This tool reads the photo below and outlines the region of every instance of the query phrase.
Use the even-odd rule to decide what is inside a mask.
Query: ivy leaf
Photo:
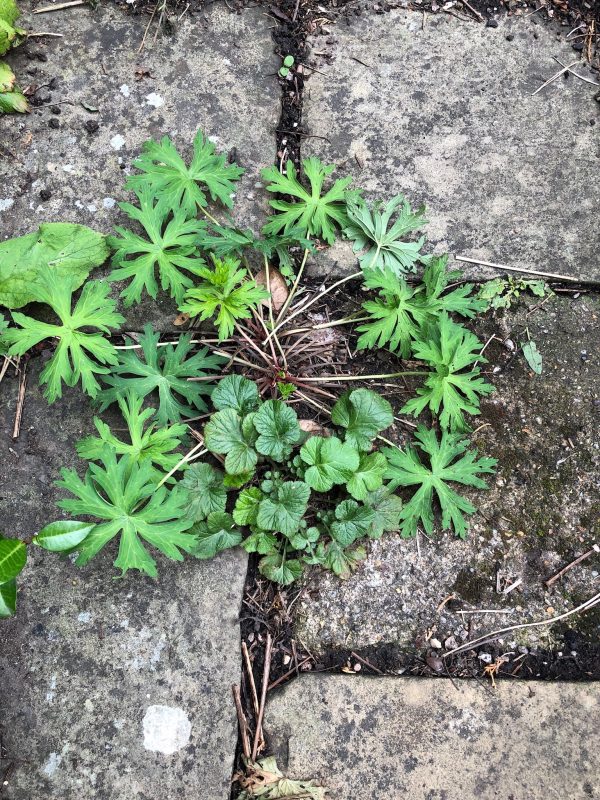
[[[482,344],[479,339],[462,325],[453,322],[444,312],[437,326],[430,326],[424,333],[423,338],[413,344],[414,358],[424,361],[436,370],[427,377],[423,386],[417,390],[417,397],[410,399],[400,411],[418,416],[428,406],[432,413],[439,417],[440,425],[451,430],[463,431],[469,429],[463,414],[478,415],[480,398],[493,392],[495,388],[484,380],[478,367],[472,366],[477,362],[486,362],[480,353]]]
[[[75,548],[84,541],[93,528],[93,524],[88,523],[75,520],[62,520],[48,524],[32,539],[32,543],[52,552],[62,552],[71,550]]]
[[[194,521],[204,520],[212,513],[225,512],[227,497],[226,489],[223,483],[223,473],[207,463],[197,463],[189,466],[183,479],[180,484],[188,492],[189,504],[186,514]]]
[[[470,442],[459,434],[443,431],[439,441],[435,432],[419,425],[415,433],[417,444],[404,450],[397,448],[386,448],[384,452],[389,464],[386,476],[390,481],[390,488],[413,486],[419,487],[408,502],[403,507],[400,514],[402,536],[408,537],[416,534],[418,523],[422,523],[426,534],[433,531],[433,501],[435,492],[442,511],[442,529],[447,530],[453,528],[456,535],[462,538],[466,537],[468,527],[464,514],[469,515],[477,511],[473,505],[449,486],[450,482],[483,489],[487,488],[485,481],[479,477],[480,473],[493,474],[497,459],[490,458],[477,458],[477,450],[466,451]],[[426,462],[422,460],[419,451],[426,457]]]
[[[238,494],[233,511],[233,517],[236,524],[244,526],[247,525],[255,525],[257,516],[259,505],[264,496],[262,492],[256,487],[250,487],[243,490]]]
[[[156,417],[159,426],[165,426],[170,422],[178,422],[183,418],[194,416],[197,410],[206,412],[207,406],[202,396],[211,394],[213,386],[205,382],[192,382],[187,378],[210,377],[224,362],[223,358],[209,353],[207,348],[202,348],[191,357],[187,358],[193,347],[190,333],[182,335],[175,346],[171,344],[158,347],[160,333],[153,331],[152,326],[147,324],[139,341],[145,360],[139,357],[134,349],[120,351],[117,366],[113,368],[112,374],[103,380],[110,387],[102,391],[99,397],[102,411],[120,397],[130,392],[142,399],[158,389],[159,401]],[[181,402],[180,397],[187,403]]]
[[[50,404],[62,396],[62,383],[73,387],[81,380],[83,390],[92,397],[96,396],[100,387],[95,375],[105,375],[110,371],[106,365],[118,364],[117,352],[111,342],[104,336],[124,322],[124,318],[115,311],[115,302],[108,298],[109,284],[92,281],[86,283],[79,298],[72,309],[73,280],[60,276],[49,270],[31,288],[31,294],[36,301],[48,304],[60,319],[60,325],[41,322],[18,312],[13,312],[13,320],[19,327],[10,329],[3,334],[3,340],[9,342],[9,355],[22,355],[40,342],[50,339],[58,339],[56,350],[40,374],[40,384],[47,384],[44,394]]]
[[[347,481],[347,490],[354,499],[361,501],[365,501],[369,492],[372,492],[380,488],[383,482],[383,478],[387,465],[386,457],[380,452],[375,452],[370,454],[361,454],[360,458],[360,462],[355,472]]]
[[[401,498],[397,495],[391,492],[388,487],[383,487],[373,492],[368,494],[364,502],[370,508],[374,511],[374,519],[368,534],[369,537],[375,539],[381,538],[384,532],[399,530],[401,513],[403,504]]]
[[[380,298],[373,301],[367,301],[361,305],[372,319],[357,327],[357,331],[362,333],[357,342],[358,349],[387,347],[393,352],[399,352],[402,358],[408,358],[411,353],[411,342],[418,337],[420,329],[428,319],[427,311],[423,306],[420,287],[410,287],[404,279],[398,277],[389,269],[365,270],[364,284],[367,288],[379,290]]]
[[[193,527],[192,532],[197,536],[197,543],[192,551],[193,555],[200,559],[211,559],[219,552],[236,546],[242,542],[242,533],[235,528],[235,522],[230,514],[219,512],[209,513],[207,520],[199,522]]]
[[[282,461],[290,455],[293,446],[300,438],[301,433],[296,412],[282,401],[274,399],[264,402],[254,416],[253,421],[254,426],[259,434],[255,446],[259,453],[268,456],[276,461]]]
[[[336,484],[341,484],[349,480],[353,473],[358,469],[360,459],[358,451],[350,444],[341,442],[337,437],[326,438],[318,436],[313,436],[307,440],[300,451],[300,457],[309,467],[304,474],[304,480],[311,488],[319,492],[327,492]]]
[[[345,441],[359,450],[368,451],[371,447],[372,442],[377,434],[393,424],[393,413],[390,403],[371,390],[361,388],[344,393],[332,408],[331,416],[333,423],[346,429],[345,436]]]
[[[257,461],[257,455],[254,448],[255,432],[253,437],[248,425],[243,428],[241,417],[231,408],[226,408],[213,414],[205,426],[204,433],[205,445],[211,452],[226,455],[225,462],[226,471],[234,476],[253,471]]]
[[[438,257],[432,257],[424,271],[423,278],[423,284],[425,292],[423,303],[426,312],[433,317],[438,317],[442,312],[455,313],[468,318],[473,318],[479,313],[487,309],[488,303],[477,294],[473,295],[474,283],[465,283],[455,288],[451,291],[446,291],[448,284],[460,281],[462,274],[460,270],[447,270],[448,255]]]
[[[214,268],[200,267],[197,274],[202,278],[200,284],[186,292],[185,301],[179,310],[193,317],[198,317],[200,321],[212,319],[217,327],[219,340],[227,339],[233,333],[237,320],[250,318],[262,300],[268,299],[269,295],[263,288],[259,287],[244,268],[239,268],[240,262],[230,258],[220,260],[212,256]]]
[[[101,520],[92,530],[78,547],[79,553],[76,564],[83,567],[109,542],[120,534],[118,557],[114,563],[124,574],[130,569],[136,569],[152,577],[157,577],[156,563],[144,546],[143,540],[172,560],[183,561],[182,551],[191,552],[195,544],[195,537],[186,532],[194,523],[184,515],[188,501],[187,493],[178,486],[171,489],[157,486],[152,465],[149,460],[139,463],[127,456],[118,458],[114,450],[107,445],[103,451],[99,464],[90,463],[83,481],[74,470],[61,469],[62,480],[55,485],[70,492],[75,497],[60,500],[57,505],[73,514],[91,516]]]
[[[145,427],[156,411],[152,408],[142,409],[143,399],[129,392],[123,397],[118,395],[117,399],[120,409],[127,424],[130,442],[125,442],[117,438],[107,424],[95,416],[94,421],[99,437],[89,436],[77,442],[76,447],[79,456],[88,460],[96,460],[100,458],[105,445],[110,444],[118,455],[129,455],[140,462],[148,459],[162,471],[168,472],[179,462],[180,456],[173,451],[181,445],[181,440],[186,432],[186,425],[179,423],[156,429],[156,422]]]
[[[194,149],[192,161],[188,167],[177,151],[169,137],[165,136],[158,142],[151,140],[144,142],[142,154],[133,162],[133,166],[143,174],[128,177],[125,188],[140,192],[146,189],[172,209],[180,208],[190,217],[195,217],[197,210],[197,206],[204,207],[208,204],[208,194],[213,200],[218,200],[230,209],[233,205],[232,195],[236,190],[236,183],[245,170],[233,164],[227,164],[225,156],[216,154],[214,144],[203,136],[199,130],[194,139]]]
[[[366,550],[361,545],[353,548],[345,548],[336,541],[331,541],[325,546],[321,555],[322,561],[324,565],[331,570],[339,577],[346,580],[356,568],[359,562],[366,558]]]
[[[248,552],[253,553],[255,552],[261,555],[271,555],[279,552],[279,544],[277,538],[274,534],[261,531],[256,531],[244,540],[242,544],[243,548]]]
[[[59,278],[70,279],[73,290],[78,289],[93,269],[103,264],[111,254],[105,236],[85,226],[71,223],[43,223],[35,232],[0,242],[0,304],[9,308],[19,308],[35,300],[35,288],[41,277],[50,271]]]
[[[145,187],[138,196],[139,207],[126,203],[119,203],[119,207],[132,219],[138,221],[144,230],[145,237],[122,227],[115,228],[119,236],[109,237],[109,244],[115,251],[112,261],[115,266],[110,276],[111,281],[131,279],[130,283],[121,293],[126,307],[140,302],[144,291],[156,300],[158,288],[155,272],[159,272],[161,289],[168,292],[180,304],[183,300],[186,288],[193,286],[193,280],[183,270],[195,275],[204,263],[198,259],[196,241],[204,225],[195,218],[190,219],[181,207],[171,207],[162,199],[158,201],[149,189]]]
[[[25,544],[17,539],[10,539],[0,536],[0,584],[3,584],[17,577],[25,566],[27,558],[27,552]]]
[[[16,606],[17,592],[16,581],[14,578],[4,583],[0,584],[0,619],[9,617],[15,614]]]
[[[306,511],[311,489],[305,483],[297,481],[289,481],[281,484],[268,498],[264,498],[260,503],[256,523],[263,530],[279,532],[287,536],[294,534],[298,530],[302,517]]]
[[[300,561],[294,559],[288,560],[280,553],[266,556],[259,561],[259,571],[270,580],[284,586],[289,585],[302,576],[303,567]]]
[[[324,181],[335,169],[335,165],[325,165],[315,158],[309,158],[302,162],[303,173],[310,183],[310,192],[303,187],[298,178],[296,169],[291,159],[286,162],[286,174],[280,173],[277,167],[273,166],[263,170],[261,174],[267,191],[294,197],[294,203],[276,199],[270,201],[271,208],[283,213],[275,214],[262,230],[267,235],[277,234],[282,230],[289,233],[293,229],[297,229],[305,235],[318,236],[331,245],[335,239],[335,225],[344,226],[347,222],[345,202],[350,178],[338,179],[326,193],[322,194]]]
[[[388,269],[397,276],[407,272],[416,272],[416,266],[425,238],[423,237],[416,242],[401,241],[403,236],[426,225],[424,217],[425,210],[423,206],[413,213],[408,202],[402,195],[398,195],[386,204],[385,210],[381,213],[379,203],[375,203],[371,209],[361,197],[352,198],[347,204],[348,224],[343,231],[345,236],[354,242],[353,249],[355,253],[364,251],[358,259],[362,270]],[[397,212],[396,220],[389,228],[391,218]]]
[[[214,407],[218,410],[222,410],[230,407],[242,416],[256,410],[260,401],[258,389],[255,383],[244,377],[236,374],[230,374],[221,380],[218,385],[214,390],[211,397]]]
[[[539,351],[535,342],[531,340],[521,344],[523,354],[529,366],[535,374],[541,374],[543,369],[543,362],[541,353]]]
[[[338,504],[335,510],[336,521],[331,524],[330,529],[332,537],[342,546],[346,547],[351,544],[357,539],[362,537],[368,534],[369,530],[375,519],[375,515],[373,510],[352,500],[345,500]]]

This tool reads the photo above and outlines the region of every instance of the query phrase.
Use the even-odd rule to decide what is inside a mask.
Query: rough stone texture
[[[547,590],[542,582],[591,547],[600,534],[600,415],[600,300],[591,294],[578,299],[552,298],[533,314],[525,304],[516,311],[485,320],[485,327],[476,330],[484,341],[493,334],[516,343],[523,341],[525,324],[544,357],[543,375],[533,376],[520,353],[493,341],[485,352],[491,362],[485,367],[497,390],[484,404],[474,441],[482,455],[498,458],[497,477],[491,479],[489,492],[474,490],[465,493],[480,511],[474,516],[467,541],[458,540],[450,533],[407,541],[392,533],[371,544],[369,557],[349,580],[342,582],[329,574],[315,572],[308,592],[298,607],[297,634],[313,652],[358,648],[388,643],[413,654],[433,636],[443,643],[452,635],[457,642],[511,624],[549,618],[574,607],[600,590],[600,556],[592,556]],[[562,642],[561,628],[552,626],[511,633],[507,643],[534,648]],[[594,610],[568,621],[585,641],[598,642],[600,615]],[[501,591],[519,579],[523,582],[507,595],[497,592],[497,574]],[[398,409],[410,394],[405,392],[389,397]],[[501,614],[460,614],[475,609],[501,609]],[[453,599],[438,612],[438,606],[451,595]],[[405,437],[401,424],[396,435]],[[448,650],[457,645],[450,639]]]
[[[242,551],[231,551],[208,563],[189,558],[181,565],[158,556],[159,577],[156,581],[132,572],[115,581],[114,548],[110,546],[83,570],[51,553],[30,547],[30,561],[20,579],[17,616],[0,625],[0,776],[7,775],[2,800],[30,800],[47,797],[63,800],[158,800],[191,797],[227,800],[237,737],[235,712],[231,699],[231,684],[239,681],[239,628],[237,620],[247,563]],[[3,532],[26,539],[51,520],[64,515],[53,506],[60,493],[53,485],[61,466],[80,466],[73,443],[92,431],[90,403],[75,390],[68,390],[63,399],[49,408],[37,387],[40,358],[29,364],[29,378],[21,432],[17,441],[11,439],[17,384],[9,372],[2,382],[0,400],[0,498]]]
[[[370,800],[374,798],[424,800],[495,800],[501,797],[528,800],[582,800],[597,797],[600,773],[593,743],[600,717],[600,688],[596,685],[517,683],[504,684],[494,693],[473,682],[452,684],[449,680],[366,679],[337,676],[301,677],[269,700],[264,723],[280,765],[293,778],[316,779],[329,788],[331,800]]]
[[[588,279],[599,279],[597,209],[600,202],[600,187],[594,177],[600,163],[597,127],[600,115],[592,86],[572,78],[557,80],[533,97],[531,93],[560,68],[553,57],[573,63],[573,50],[556,36],[558,29],[530,19],[504,18],[495,30],[441,13],[434,16],[394,9],[386,14],[355,17],[349,25],[342,19],[332,30],[335,40],[328,49],[323,38],[312,38],[313,51],[332,53],[327,63],[315,56],[319,70],[311,75],[305,94],[304,118],[310,133],[324,138],[306,138],[302,156],[313,155],[340,166],[339,174],[351,174],[369,198],[388,199],[402,191],[415,207],[425,202],[428,208],[427,236],[435,250]],[[330,270],[340,273],[355,267],[348,243],[339,243],[326,255]],[[490,277],[490,271],[472,266],[466,270],[470,277]]]
[[[5,158],[0,160],[0,233],[4,238],[30,232],[42,221],[69,221],[85,223],[107,234],[115,224],[131,225],[115,202],[132,198],[122,187],[144,140],[169,135],[181,153],[189,159],[196,130],[202,129],[225,155],[235,149],[235,158],[246,170],[236,200],[236,216],[247,227],[263,224],[264,194],[255,187],[259,169],[272,163],[275,149],[274,133],[279,113],[279,90],[273,74],[278,69],[267,18],[258,8],[232,14],[223,3],[214,3],[199,15],[185,15],[171,36],[159,35],[153,44],[154,28],[150,28],[145,51],[137,53],[147,22],[146,16],[132,18],[125,9],[101,3],[96,10],[77,8],[55,14],[23,18],[25,26],[64,34],[64,39],[34,39],[11,54],[10,63],[21,82],[42,85],[56,78],[56,88],[41,89],[37,97],[50,96],[26,118],[0,117],[0,140]],[[149,320],[162,329],[170,329],[177,312],[175,302],[162,292],[158,303],[148,300],[126,312],[128,329],[136,330]],[[98,122],[98,132],[89,134],[84,124]],[[151,76],[136,80],[136,69],[148,70]],[[42,202],[39,191],[50,190],[52,199]],[[53,114],[50,105],[59,103],[60,115]],[[99,113],[90,113],[81,103],[97,108]],[[48,127],[53,118],[59,122],[59,129]],[[23,3],[25,12],[32,4]]]

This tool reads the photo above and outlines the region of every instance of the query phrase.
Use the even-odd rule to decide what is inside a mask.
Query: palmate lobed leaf
[[[379,204],[375,203],[370,209],[364,198],[358,197],[352,198],[347,205],[348,223],[344,228],[343,235],[354,242],[353,250],[357,253],[363,252],[358,258],[362,270],[388,269],[398,276],[404,273],[416,271],[416,264],[420,257],[420,251],[425,240],[424,236],[416,242],[404,241],[402,237],[411,232],[422,228],[426,221],[423,216],[425,212],[424,206],[412,213],[410,205],[403,195],[398,195],[388,202],[382,212]],[[390,227],[390,221],[396,213],[396,221]]]
[[[213,256],[213,269],[200,268],[198,274],[201,279],[199,284],[185,293],[185,301],[179,310],[201,320],[212,319],[217,327],[219,340],[222,341],[232,335],[237,321],[250,318],[262,300],[268,299],[269,295],[264,289],[258,286],[245,268],[240,268],[240,262],[227,257],[221,260]]]
[[[485,381],[475,363],[487,361],[481,355],[482,344],[477,337],[463,326],[452,321],[447,314],[442,313],[436,326],[429,326],[423,333],[423,337],[413,344],[414,357],[425,362],[435,370],[426,379],[423,386],[417,390],[417,397],[412,398],[401,408],[401,413],[409,413],[417,416],[427,407],[438,417],[442,427],[455,431],[469,430],[464,414],[478,415],[480,398],[494,392],[494,387]]]
[[[228,474],[233,476],[240,475],[247,481],[247,475],[253,473],[258,457],[254,446],[258,435],[252,423],[252,415],[243,418],[232,408],[225,408],[212,414],[204,429],[204,440],[207,449],[213,453],[225,455],[225,467]]]
[[[223,482],[223,473],[207,463],[198,463],[189,466],[181,483],[182,488],[186,489],[188,493],[188,505],[186,513],[195,521],[205,520],[213,513],[224,513],[227,501],[227,492]]]
[[[345,441],[360,451],[367,451],[371,449],[372,442],[377,434],[393,424],[393,413],[390,403],[371,390],[361,388],[344,393],[335,404],[331,413],[331,418],[335,425],[345,428]]]
[[[144,291],[155,300],[158,292],[158,284],[155,273],[159,275],[161,288],[169,293],[180,304],[183,300],[185,291],[193,285],[192,275],[198,275],[200,267],[205,267],[205,263],[198,257],[197,240],[204,228],[204,224],[195,218],[190,218],[182,207],[171,208],[163,199],[157,200],[147,187],[138,194],[139,207],[128,203],[119,203],[120,207],[132,220],[136,220],[144,230],[145,237],[121,227],[114,228],[119,235],[108,238],[109,245],[115,250],[112,260],[113,268],[110,277],[111,281],[130,280],[129,284],[121,293],[127,307],[140,302]]]
[[[300,457],[308,466],[304,474],[304,480],[314,490],[320,492],[329,492],[335,484],[342,484],[349,481],[359,467],[360,457],[356,448],[349,444],[341,442],[337,437],[326,438],[318,436],[314,436],[309,438],[300,451]]]
[[[118,555],[114,563],[124,574],[130,569],[136,569],[152,577],[157,575],[156,562],[145,547],[144,542],[155,548],[172,560],[183,561],[182,552],[193,552],[197,537],[187,532],[194,522],[184,514],[188,501],[187,492],[178,486],[171,489],[157,484],[150,461],[140,463],[128,456],[118,456],[108,444],[104,449],[98,463],[90,463],[83,481],[74,470],[65,469],[61,470],[62,480],[56,483],[75,497],[60,500],[57,505],[70,513],[90,516],[100,520],[78,547],[79,555],[75,564],[82,566],[86,564],[115,537],[120,536]]]
[[[118,361],[116,349],[104,335],[119,326],[125,319],[115,311],[115,302],[108,297],[109,284],[93,281],[86,283],[78,300],[72,309],[73,281],[48,270],[31,289],[31,294],[37,301],[49,305],[59,318],[60,324],[52,324],[38,321],[19,312],[13,312],[13,320],[19,327],[9,329],[3,335],[3,340],[9,344],[9,355],[22,355],[36,345],[45,340],[57,339],[58,343],[54,354],[44,368],[40,376],[40,384],[46,384],[44,395],[51,403],[62,396],[62,385],[75,386],[80,380],[84,391],[93,398],[99,393],[100,385],[95,376],[109,374],[108,365],[116,365]],[[90,327],[96,332],[87,332]]]
[[[264,498],[259,505],[256,523],[262,530],[279,532],[287,536],[294,534],[299,529],[301,519],[306,511],[311,489],[302,481],[285,481],[268,497]]]
[[[169,207],[173,209],[181,208],[188,217],[195,217],[198,206],[205,207],[208,203],[208,197],[219,201],[230,209],[233,204],[231,195],[236,191],[236,183],[245,171],[234,164],[227,164],[225,156],[216,154],[214,144],[203,136],[199,130],[194,139],[192,162],[188,167],[167,135],[159,141],[150,140],[144,143],[142,154],[134,161],[132,165],[142,173],[130,176],[125,187],[136,191],[149,190],[155,197],[159,197]]]
[[[202,559],[208,559],[213,557],[219,552],[236,546],[242,542],[242,534],[235,526],[234,518],[229,514],[222,512],[211,512],[205,521],[198,522],[191,530],[198,540],[192,552],[195,557]]]
[[[291,454],[292,446],[299,441],[301,433],[296,412],[281,400],[274,399],[264,402],[253,416],[253,425],[259,435],[255,443],[256,450],[263,455],[268,456],[276,461],[282,461]]]
[[[120,351],[118,360],[110,375],[103,378],[108,387],[101,392],[99,398],[101,411],[130,392],[142,400],[157,390],[159,402],[156,417],[159,426],[166,426],[170,423],[194,416],[197,410],[204,412],[207,408],[204,397],[211,394],[213,387],[209,382],[187,380],[191,378],[217,376],[217,370],[225,362],[222,357],[210,353],[203,347],[192,355],[191,334],[183,334],[175,345],[158,346],[160,334],[152,329],[152,325],[146,325],[139,341],[144,359],[140,358],[134,349]]]
[[[316,236],[331,244],[335,241],[336,226],[343,227],[347,222],[346,208],[347,188],[351,182],[350,178],[338,179],[326,193],[322,194],[324,181],[335,169],[335,165],[325,165],[315,158],[310,158],[302,161],[302,170],[310,185],[310,192],[300,183],[295,165],[291,160],[287,161],[285,175],[274,166],[263,170],[261,174],[267,191],[294,197],[292,202],[276,199],[270,201],[270,206],[281,213],[275,215],[263,228],[263,232],[268,236],[297,229],[307,236]]]
[[[389,464],[386,476],[390,481],[390,488],[414,486],[418,487],[408,503],[404,505],[400,513],[402,535],[406,537],[416,535],[417,527],[421,522],[426,533],[432,533],[434,522],[433,503],[435,494],[440,505],[442,514],[442,529],[453,529],[456,535],[465,539],[468,527],[465,515],[473,514],[476,510],[472,504],[450,487],[449,482],[484,489],[488,486],[479,474],[493,474],[497,459],[490,458],[477,458],[477,449],[466,452],[470,442],[460,434],[443,431],[439,441],[436,432],[419,425],[415,433],[417,444],[404,450],[397,448],[386,448],[384,452]],[[426,457],[425,463],[421,457],[419,451]]]

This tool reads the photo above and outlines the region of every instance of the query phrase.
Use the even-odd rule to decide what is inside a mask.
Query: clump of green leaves
[[[552,295],[553,293],[546,283],[542,280],[523,279],[511,276],[495,278],[484,283],[479,290],[479,298],[487,303],[494,309],[510,309],[519,299],[522,293],[528,292],[537,297],[543,298],[547,295]]]
[[[273,216],[263,229],[266,236],[298,229],[306,236],[316,236],[331,244],[335,241],[336,226],[343,227],[347,224],[346,200],[349,193],[347,188],[351,182],[350,178],[336,180],[331,188],[323,194],[323,185],[326,179],[335,169],[335,165],[325,165],[316,158],[308,158],[302,162],[303,175],[310,183],[310,191],[305,188],[299,180],[296,168],[291,160],[287,162],[285,175],[275,167],[264,169],[261,174],[267,191],[294,198],[293,202],[277,199],[270,201],[270,206],[280,213]]]
[[[108,297],[109,284],[93,281],[86,283],[79,298],[73,307],[73,281],[48,270],[31,289],[34,299],[48,305],[60,319],[60,324],[52,324],[36,320],[19,312],[13,312],[13,320],[19,327],[11,328],[2,335],[9,346],[9,355],[22,355],[36,345],[43,341],[57,339],[59,343],[40,376],[40,384],[46,384],[44,395],[50,403],[62,396],[62,383],[73,387],[80,381],[85,392],[92,397],[96,397],[101,387],[95,376],[108,376],[109,370],[108,365],[116,365],[118,361],[116,347],[104,336],[124,322],[124,318],[115,311],[115,302]]]
[[[29,102],[16,83],[16,77],[12,70],[6,62],[0,61],[0,115],[7,113],[26,113],[29,109]],[[2,21],[0,18],[0,29],[2,26]],[[0,39],[2,34],[0,32]]]
[[[269,297],[268,293],[256,284],[255,280],[248,275],[248,271],[240,265],[240,261],[227,257],[221,260],[213,256],[213,269],[205,267],[199,269],[197,273],[201,280],[197,286],[187,291],[181,310],[193,317],[197,317],[201,320],[212,319],[217,327],[219,340],[227,339],[233,332],[237,321],[250,318],[260,302]]]
[[[435,431],[420,425],[415,432],[416,444],[403,449],[389,448],[383,450],[389,464],[384,476],[390,480],[390,487],[418,487],[411,500],[402,507],[400,514],[402,535],[406,537],[416,535],[418,525],[422,524],[426,533],[432,533],[434,518],[433,512],[435,495],[441,509],[443,529],[453,529],[456,535],[464,539],[468,530],[465,515],[473,514],[476,509],[468,500],[460,495],[451,487],[451,483],[483,489],[488,487],[479,474],[493,474],[496,460],[491,458],[478,458],[476,449],[468,451],[468,440],[459,434],[443,431],[439,440]]]
[[[336,437],[308,436],[301,430],[295,410],[280,400],[260,400],[255,384],[240,375],[230,375],[222,380],[211,396],[216,409],[203,429],[206,449],[223,459],[224,472],[208,462],[190,466],[182,483],[189,493],[188,513],[196,521],[192,530],[199,540],[194,555],[207,559],[222,550],[240,544],[248,551],[261,554],[260,571],[272,580],[285,585],[299,578],[305,564],[320,564],[345,577],[365,553],[361,541],[378,537],[398,524],[401,501],[384,486],[387,458],[380,452],[372,450],[375,436],[394,422],[390,404],[370,390],[360,389],[345,393],[334,407],[331,418],[340,431]]]
[[[146,325],[138,341],[144,358],[140,358],[136,351],[134,342],[127,340],[129,349],[119,351],[112,372],[103,379],[107,387],[99,395],[101,410],[129,393],[143,400],[153,392],[158,391],[158,404],[156,419],[159,426],[163,427],[193,416],[199,411],[207,410],[204,397],[210,395],[215,384],[207,380],[194,381],[189,379],[209,379],[213,374],[216,379],[218,370],[225,360],[220,356],[209,353],[205,346],[190,356],[193,347],[190,333],[182,335],[176,344],[159,345],[160,334],[152,329],[152,325]]]
[[[291,70],[294,65],[295,61],[294,57],[291,55],[286,55],[283,59],[282,65],[279,69],[278,73],[281,78],[287,78]]]
[[[132,568],[152,577],[157,577],[156,563],[145,546],[151,546],[172,560],[183,561],[182,551],[190,553],[196,545],[196,537],[188,532],[194,522],[184,514],[188,503],[186,490],[180,486],[169,488],[156,480],[156,471],[150,458],[139,460],[129,455],[118,456],[114,448],[106,444],[95,462],[89,463],[83,481],[74,470],[66,469],[61,470],[62,480],[56,484],[71,493],[73,497],[60,500],[57,505],[68,512],[92,517],[99,520],[76,549],[79,554],[75,563],[79,566],[85,565],[112,540],[119,536],[119,549],[114,565],[125,573]]]

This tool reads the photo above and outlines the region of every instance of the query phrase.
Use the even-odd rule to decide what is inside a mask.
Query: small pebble
[[[432,656],[428,656],[426,660],[427,666],[431,669],[436,672],[442,672],[444,668],[444,664],[442,659],[438,657]]]
[[[52,114],[59,115],[61,114],[61,109],[59,106],[55,105],[54,105],[50,107],[50,111]]]
[[[486,23],[486,27],[495,28],[499,27],[498,26],[498,22],[497,20],[492,18],[488,18]]]
[[[97,132],[99,128],[99,123],[95,120],[91,119],[84,122],[84,127],[90,135]]]
[[[514,34],[510,33],[512,34],[507,34],[505,38],[506,38],[507,41],[513,41],[514,39]]]
[[[447,638],[444,643],[444,646],[446,650],[450,650],[454,649],[458,646],[457,643],[456,638],[452,635]]]
[[[429,643],[432,648],[437,649],[441,649],[442,645],[440,641],[436,638],[432,638]]]
[[[488,664],[492,662],[492,655],[488,653],[483,653],[483,652],[478,655],[479,660],[483,661],[483,662]]]
[[[60,127],[60,123],[58,119],[56,117],[52,117],[49,121],[48,126],[53,129],[57,129]]]
[[[50,190],[46,189],[42,189],[39,193],[40,198],[44,201],[48,201],[51,197],[52,196]]]

